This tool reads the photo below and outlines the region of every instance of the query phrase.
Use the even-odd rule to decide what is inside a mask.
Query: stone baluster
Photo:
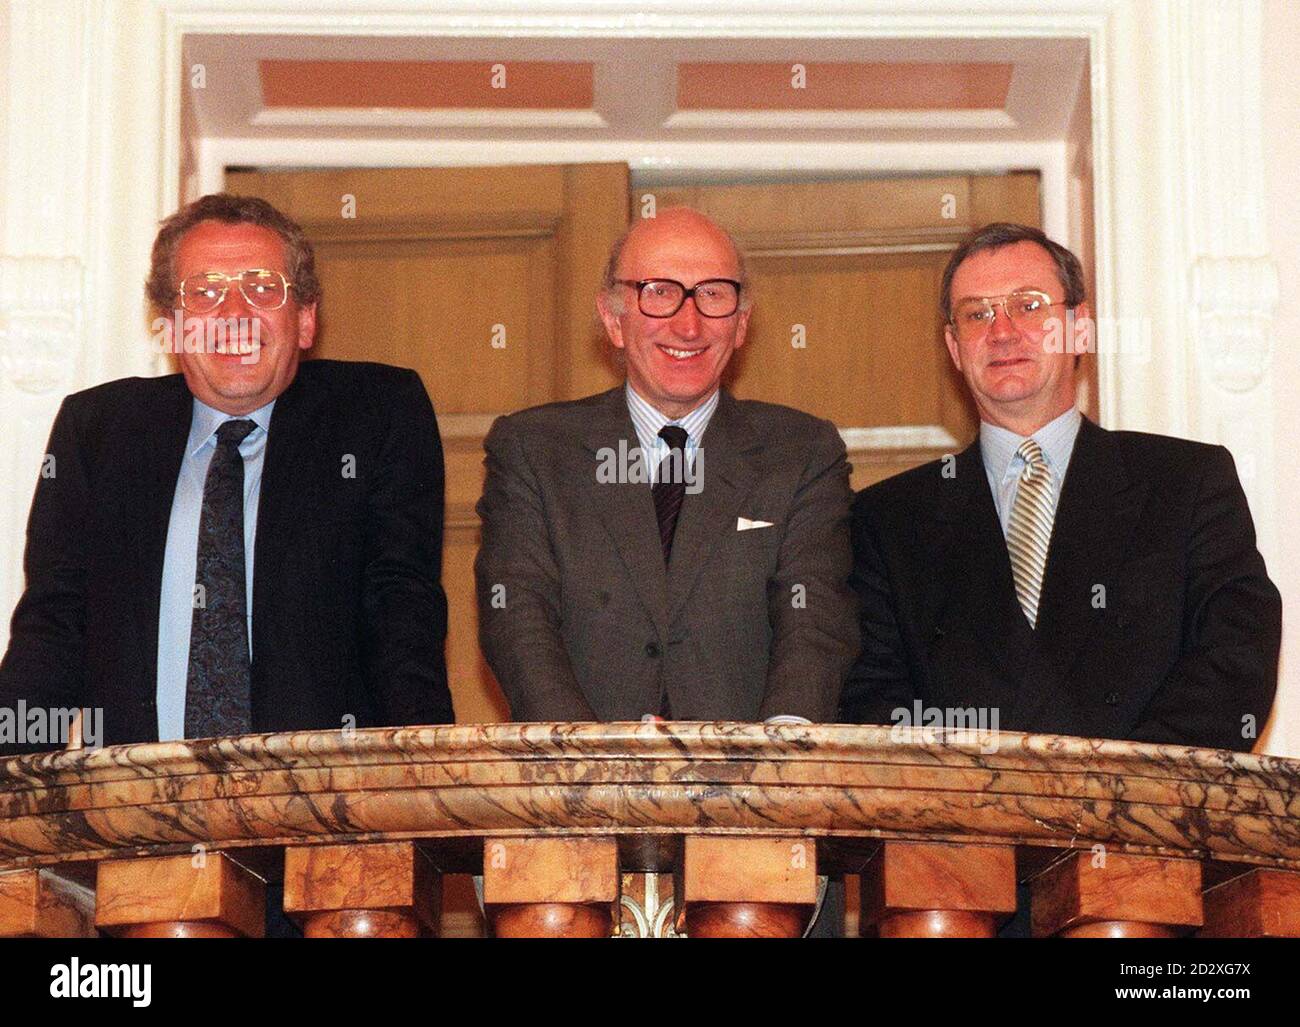
[[[1201,864],[1193,860],[1144,856],[1098,851],[1072,853],[1032,880],[1031,929],[1034,936],[1091,937],[1176,937],[1202,925]]]
[[[95,925],[95,895],[91,890],[44,869],[28,869],[0,873],[0,937],[84,938],[97,936]]]
[[[1300,937],[1300,872],[1256,868],[1206,890],[1203,895],[1204,911],[1204,925],[1198,933],[1201,937],[1237,938],[1276,937]]]
[[[285,851],[284,912],[302,926],[305,937],[415,937],[436,935],[441,903],[441,879],[427,857],[411,842],[291,847]]]
[[[223,852],[206,852],[189,855],[107,860],[97,865],[95,926],[113,935],[125,937],[263,937],[265,933],[265,881]]]
[[[684,855],[679,867],[675,893],[682,898],[679,921],[689,937],[800,937],[815,908],[817,890],[816,843],[811,837],[730,837],[687,835],[684,844]]]
[[[999,921],[1016,910],[1015,850],[1009,846],[898,841],[885,841],[861,873],[861,934],[887,937],[994,937]]]
[[[581,839],[535,837],[531,838],[488,838],[484,844],[484,904],[489,923],[498,937],[610,937],[616,923],[621,884],[616,840],[602,837]]]

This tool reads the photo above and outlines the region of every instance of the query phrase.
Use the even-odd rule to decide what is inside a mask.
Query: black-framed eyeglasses
[[[693,299],[700,316],[715,318],[729,317],[738,310],[741,283],[730,279],[718,278],[704,280],[689,289],[680,282],[669,279],[655,279],[633,280],[615,279],[616,283],[634,287],[637,291],[639,310],[646,316],[657,318],[670,318],[679,311],[688,297]]]
[[[1023,290],[1002,296],[965,298],[954,305],[951,322],[958,339],[971,340],[982,337],[991,327],[999,307],[1011,322],[1021,328],[1040,329],[1044,327],[1052,309],[1066,304],[1060,301],[1052,301],[1048,294],[1035,290]]]
[[[268,269],[250,269],[233,276],[214,271],[198,272],[187,276],[180,282],[177,294],[182,308],[192,313],[203,314],[217,309],[225,299],[230,283],[235,282],[241,294],[250,306],[265,311],[271,311],[281,308],[287,300],[288,292],[294,286],[280,272]]]

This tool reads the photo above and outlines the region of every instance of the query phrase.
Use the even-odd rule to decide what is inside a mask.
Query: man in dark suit
[[[440,581],[444,465],[434,412],[415,372],[381,365],[298,360],[314,341],[319,290],[310,245],[297,225],[262,200],[220,194],[203,197],[164,222],[154,246],[149,292],[157,337],[176,353],[182,374],[111,382],[67,397],[52,428],[47,466],[32,504],[25,561],[26,589],[13,616],[11,641],[0,669],[0,708],[84,708],[104,718],[89,743],[110,744],[269,731],[451,721],[453,715],[443,657],[447,605]],[[58,748],[64,739],[2,744],[6,753]]]
[[[1282,605],[1256,548],[1252,520],[1229,453],[1221,447],[1143,433],[1102,430],[1075,410],[1077,353],[1088,316],[1079,261],[1036,229],[999,223],[980,230],[955,253],[944,275],[942,297],[949,354],[968,384],[981,418],[980,437],[965,451],[879,483],[858,494],[853,510],[854,586],[860,598],[863,647],[844,690],[843,718],[864,723],[915,723],[917,709],[964,710],[963,720],[992,728],[1249,750],[1268,715],[1276,687]]]
[[[849,466],[835,426],[784,406],[733,399],[719,383],[734,350],[743,345],[750,313],[741,256],[727,233],[696,211],[675,207],[636,224],[613,249],[597,307],[611,343],[626,362],[626,384],[601,395],[531,409],[497,420],[486,441],[487,481],[478,509],[484,530],[476,567],[482,648],[518,720],[607,721],[658,715],[684,720],[794,718],[825,722],[834,716],[843,677],[857,649],[848,542]]]

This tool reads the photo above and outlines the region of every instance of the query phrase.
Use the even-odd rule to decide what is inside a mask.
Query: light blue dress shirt
[[[685,457],[689,465],[694,466],[695,455],[708,424],[719,402],[720,390],[716,390],[699,406],[681,418],[670,420],[637,393],[628,382],[625,387],[628,409],[636,431],[640,447],[648,462],[651,485],[655,482],[662,460],[669,451],[667,444],[658,434],[663,427],[670,424],[682,427],[687,431]]]
[[[1007,429],[981,421],[980,444],[984,465],[1005,538],[1009,524],[1009,519],[1025,463],[1016,451],[1026,438]],[[1051,496],[1053,517],[1082,419],[1078,409],[1072,408],[1031,435],[1039,444],[1051,476]]]
[[[246,586],[246,604],[250,658],[252,654],[252,611],[254,546],[263,462],[274,401],[240,418],[215,410],[195,398],[189,435],[175,489],[165,549],[159,611],[157,665],[157,703],[159,739],[163,741],[184,739],[185,704],[196,573],[198,533],[205,479],[216,445],[215,430],[228,420],[251,419],[257,426],[238,447],[244,461],[244,543]]]

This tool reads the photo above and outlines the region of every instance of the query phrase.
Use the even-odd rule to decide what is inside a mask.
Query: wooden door
[[[594,303],[609,248],[626,226],[630,191],[626,164],[434,169],[389,169],[229,173],[226,186],[235,193],[261,195],[300,223],[314,244],[323,291],[320,334],[312,355],[347,360],[373,360],[414,368],[420,373],[438,415],[446,459],[446,526],[442,575],[449,602],[448,675],[459,723],[508,720],[508,707],[478,648],[473,561],[479,545],[479,525],[474,510],[484,481],[482,441],[495,416],[534,404],[583,396],[611,387],[619,380],[596,320]]]
[[[644,210],[650,196],[658,207],[683,203],[705,211],[734,233],[745,250],[755,303],[748,342],[729,367],[730,386],[738,396],[791,405],[834,421],[846,439],[856,489],[965,446],[974,436],[978,419],[944,346],[938,301],[943,268],[959,241],[977,226],[1001,220],[1040,225],[1039,181],[1036,172],[991,176],[956,176],[778,184],[667,186],[637,191],[635,209]]]

